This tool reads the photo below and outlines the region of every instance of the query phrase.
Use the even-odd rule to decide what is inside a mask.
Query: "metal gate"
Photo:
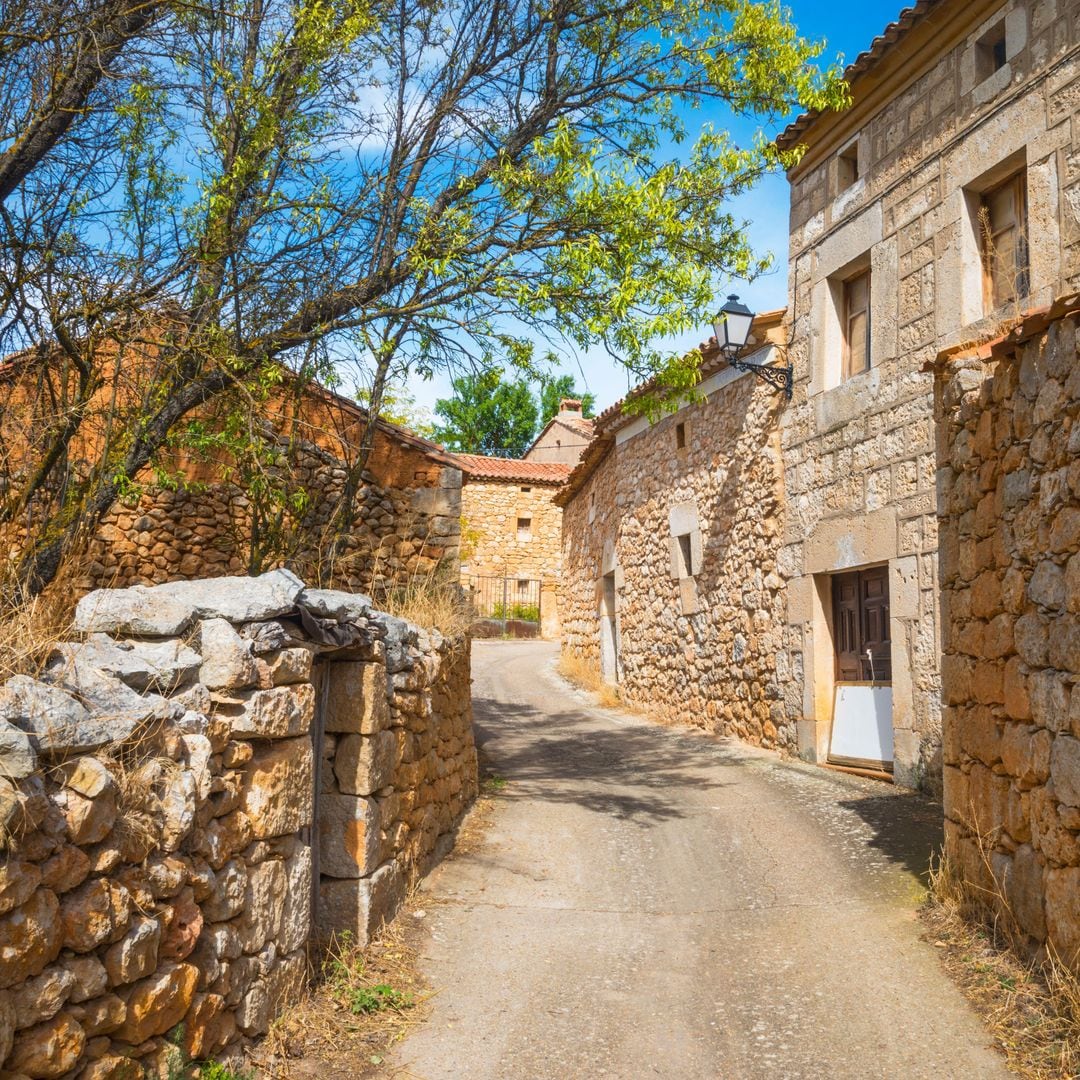
[[[516,576],[474,576],[469,579],[469,593],[474,616],[473,635],[480,637],[504,636],[517,637],[537,637],[540,632],[541,581],[538,579]]]

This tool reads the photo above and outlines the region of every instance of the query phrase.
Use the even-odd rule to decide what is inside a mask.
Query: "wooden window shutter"
[[[844,379],[866,370],[870,367],[870,339],[871,323],[870,300],[870,271],[865,271],[844,283]]]
[[[980,213],[980,222],[984,275],[984,294],[986,310],[991,311],[1028,293],[1028,256],[1026,210],[1026,185],[1024,175],[1020,173],[983,195]]]

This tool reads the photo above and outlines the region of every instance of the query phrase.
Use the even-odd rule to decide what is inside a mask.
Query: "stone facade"
[[[784,616],[783,582],[775,567],[784,500],[777,419],[781,397],[752,375],[736,372],[719,358],[714,343],[704,348],[702,399],[652,423],[615,406],[597,418],[597,440],[557,500],[564,505],[562,616],[565,648],[598,667],[608,682],[617,682],[623,699],[666,717],[771,747],[793,747],[796,729],[783,712],[783,685],[789,677],[782,648]],[[779,329],[780,313],[775,313],[767,328],[771,334]]]
[[[553,639],[559,637],[558,588],[562,566],[562,510],[553,500],[560,484],[570,475],[569,465],[485,457],[476,455],[456,455],[463,467],[461,584],[471,592],[480,619],[514,618],[519,623],[537,622],[543,637]]]
[[[1080,479],[1080,352],[1076,343],[1080,298],[1075,296],[1050,320],[1029,320],[988,356],[945,357],[937,379],[942,505],[940,562],[943,590],[944,787],[947,849],[963,878],[996,904],[1005,903],[1033,943],[1051,942],[1060,956],[1080,972],[1080,689]]]
[[[378,612],[363,595],[310,590],[285,570],[256,578],[230,578],[90,593],[79,604],[75,623],[85,639],[58,645],[38,679],[17,675],[0,688],[0,838],[6,850],[0,868],[0,1064],[9,1076],[103,1078],[177,1075],[181,1059],[230,1058],[303,990],[308,974],[307,944],[313,937],[348,928],[363,942],[381,919],[391,917],[411,880],[450,844],[454,827],[476,791],[476,757],[472,739],[467,648]]]
[[[936,492],[932,377],[921,370],[944,347],[980,337],[1025,306],[1047,303],[1080,280],[1080,147],[1075,108],[1080,97],[1079,4],[1052,0],[1035,4],[946,0],[912,9],[849,70],[854,102],[850,111],[800,120],[780,141],[808,149],[792,172],[789,283],[790,357],[797,385],[781,426],[788,503],[779,567],[788,585],[786,716],[799,725],[799,753],[811,761],[829,757],[837,663],[830,582],[838,572],[885,566],[888,570],[894,768],[897,781],[938,791],[941,773]],[[1012,174],[1026,187],[1027,295],[991,310],[984,300],[981,209],[987,191]],[[846,283],[869,271],[869,368],[844,379]]]
[[[546,425],[525,454],[524,459],[530,461],[556,463],[574,466],[580,461],[594,433],[594,421],[583,416],[582,401],[565,398],[560,401],[559,411]]]

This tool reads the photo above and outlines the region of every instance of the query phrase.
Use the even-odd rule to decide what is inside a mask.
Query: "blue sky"
[[[750,240],[758,252],[771,251],[776,259],[773,272],[750,284],[737,282],[731,287],[755,312],[783,307],[786,301],[788,186],[784,175],[773,175],[754,190],[732,202],[733,213],[749,222]],[[902,9],[902,4],[872,0],[857,4],[821,0],[788,0],[797,26],[804,36],[827,41],[823,63],[841,53],[845,64],[855,59]],[[626,370],[601,353],[567,356],[561,370],[574,374],[579,389],[592,390],[601,409],[625,394],[628,386]],[[742,138],[752,137],[754,126],[713,111],[701,110],[699,118],[687,118],[691,134],[697,126],[709,122]],[[410,388],[420,406],[431,408],[437,398],[449,396],[448,378],[438,377],[430,382],[412,381]],[[712,333],[706,317],[700,330],[671,342],[680,349],[690,349]]]

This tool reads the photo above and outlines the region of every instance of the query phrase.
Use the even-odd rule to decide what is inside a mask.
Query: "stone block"
[[[1036,727],[1012,723],[1007,723],[1004,728],[1001,749],[1002,764],[1010,776],[1014,778],[1021,789],[1027,789],[1045,782],[1050,774],[1050,763],[1052,736],[1050,732]]]
[[[0,865],[0,915],[26,902],[43,882],[43,871],[35,864],[9,856]]]
[[[212,690],[244,688],[254,686],[259,678],[251,641],[241,637],[229,621],[220,618],[202,620],[199,627],[202,662],[199,672],[199,681]]]
[[[1043,867],[1034,849],[1028,844],[1024,844],[1013,854],[1013,863],[1006,890],[1006,896],[1013,914],[1023,931],[1040,941],[1046,939],[1046,923],[1044,905]]]
[[[285,861],[284,868],[286,881],[285,892],[285,902],[282,917],[282,928],[276,943],[281,952],[290,953],[304,946],[311,934],[312,856],[310,847],[302,845]]]
[[[72,1003],[81,1003],[95,998],[105,993],[108,983],[108,978],[106,970],[100,959],[94,954],[65,957],[61,960],[61,966],[72,975],[73,983],[69,998]]]
[[[256,751],[242,775],[240,790],[240,808],[249,820],[254,838],[262,839],[294,833],[311,823],[313,788],[313,765],[311,743],[307,737],[277,741]]]
[[[323,879],[320,885],[319,920],[318,931],[327,938],[332,933],[350,932],[361,946],[368,944],[380,925],[392,919],[405,898],[407,887],[407,878],[396,861],[391,861],[378,868],[370,877],[363,879],[343,880]]]
[[[61,949],[63,936],[58,921],[59,903],[54,893],[46,889],[39,889],[29,899],[0,918],[0,989],[17,985],[27,978],[35,976],[57,957]]]
[[[1011,719],[1021,721],[1031,719],[1031,707],[1027,677],[1023,664],[1019,657],[1012,657],[1007,663],[1004,670],[1003,690],[1005,710]]]
[[[20,1075],[36,1078],[54,1078],[63,1076],[75,1067],[83,1053],[86,1042],[86,1035],[79,1023],[66,1013],[61,1013],[49,1021],[21,1031],[16,1035],[11,1053],[6,1063],[9,1074]]]
[[[276,940],[282,928],[282,920],[286,896],[286,875],[281,859],[270,859],[249,869],[243,909],[235,924],[240,946],[244,953],[251,954],[258,953],[268,941]]]
[[[349,661],[338,661],[327,665],[323,677],[329,679],[326,697],[325,730],[329,732],[371,734],[384,730],[391,725],[387,694],[387,669],[377,663]]]
[[[320,870],[322,874],[337,878],[357,878],[367,876],[377,867],[381,844],[377,801],[369,798],[337,794],[325,794],[320,801],[320,819],[318,823],[320,850]]]
[[[1054,741],[1050,756],[1050,773],[1057,798],[1064,804],[1074,807],[1080,807],[1080,741],[1066,735],[1059,735]]]
[[[132,903],[130,893],[123,885],[101,878],[95,878],[64,896],[60,904],[59,921],[63,934],[63,946],[77,953],[85,953],[101,945],[115,941],[123,935],[129,923]]]
[[[152,587],[137,585],[126,589],[99,589],[88,594],[78,602],[74,619],[74,630],[82,632],[103,632],[107,634],[128,634],[138,637],[179,637],[190,627],[196,615],[191,605],[178,597],[161,595]]]
[[[167,963],[152,975],[128,988],[122,996],[126,1003],[126,1017],[114,1035],[117,1039],[137,1045],[156,1035],[162,1035],[182,1020],[191,1005],[198,979],[198,970],[192,965]]]
[[[221,922],[230,919],[242,910],[247,889],[247,869],[243,862],[238,860],[230,860],[214,876],[214,886],[211,895],[203,904],[203,914],[209,923]]]
[[[311,681],[313,662],[313,652],[307,648],[297,647],[283,649],[266,661],[270,680],[273,687]]]
[[[51,966],[38,975],[27,980],[12,990],[11,999],[14,1005],[17,1029],[25,1028],[48,1020],[55,1016],[69,999],[75,984],[73,973],[61,966]]]
[[[0,775],[15,779],[22,779],[34,773],[37,767],[37,755],[30,738],[25,732],[8,721],[0,718]]]
[[[1053,671],[1043,670],[1032,673],[1028,680],[1032,718],[1035,723],[1052,731],[1068,730],[1070,723],[1070,688],[1061,675]]]
[[[372,601],[370,597],[359,593],[351,593],[335,590],[305,588],[299,596],[297,602],[319,617],[335,619],[340,622],[356,622],[367,617],[372,611]]]
[[[0,1063],[6,1060],[11,1050],[14,1038],[16,1021],[14,1004],[11,993],[5,990],[0,992]]]
[[[1036,567],[1028,584],[1028,596],[1031,601],[1039,606],[1052,612],[1060,611],[1064,607],[1066,591],[1065,585],[1066,577],[1062,568],[1049,560],[1043,560]]]
[[[342,792],[354,795],[369,795],[392,783],[395,768],[398,761],[398,738],[394,731],[385,730],[371,735],[346,734],[338,741],[334,761],[334,772]]]
[[[314,711],[314,689],[309,683],[251,691],[220,707],[220,714],[228,718],[233,738],[262,738],[277,739],[299,736],[309,731]]]
[[[1048,940],[1055,948],[1059,957],[1076,973],[1080,974],[1080,867],[1073,866],[1064,868],[1054,868],[1046,870],[1045,920]]]
[[[50,658],[52,662],[71,668],[90,666],[118,679],[130,688],[139,692],[170,693],[198,673],[201,657],[179,639],[158,642],[144,641],[117,641],[103,633],[94,633],[83,643],[62,643]]]
[[[237,1027],[246,1035],[252,1037],[266,1033],[272,1020],[292,1002],[299,1000],[305,985],[307,966],[306,956],[300,951],[278,960],[262,977],[255,981],[238,1002],[235,1014]]]
[[[103,961],[112,987],[130,983],[149,975],[157,965],[162,932],[161,922],[154,918],[141,917],[133,920],[126,934],[104,952]]]

